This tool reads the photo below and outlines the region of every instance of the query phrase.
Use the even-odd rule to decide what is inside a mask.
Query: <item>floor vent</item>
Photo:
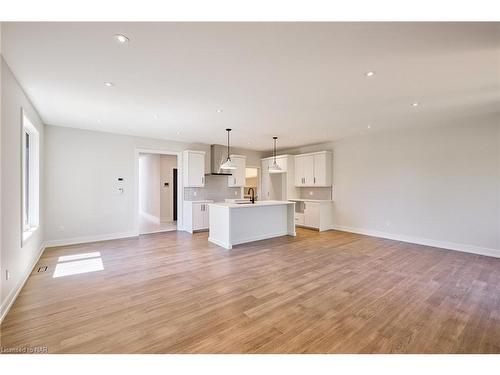
[[[37,272],[39,273],[47,271],[48,266],[47,268],[47,266],[42,266],[38,268]]]

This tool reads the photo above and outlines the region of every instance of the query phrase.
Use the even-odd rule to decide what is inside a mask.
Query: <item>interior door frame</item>
[[[172,218],[173,220],[178,222],[178,216],[179,218],[178,211],[178,194],[179,196],[178,187],[178,169],[173,167],[172,171],[173,181],[174,185],[172,191],[173,206],[172,209]]]
[[[177,199],[177,230],[184,230],[183,215],[183,210],[184,194],[182,194],[183,190],[183,182],[182,151],[179,152],[175,151],[159,149],[135,148],[134,155],[134,161],[135,167],[134,176],[135,180],[134,189],[134,210],[135,214],[134,221],[134,226],[136,235],[140,235],[139,220],[139,157],[140,153],[166,155],[172,155],[177,157],[177,192],[178,190]]]
[[[258,197],[258,200],[263,200],[262,195],[262,176],[261,172],[262,168],[261,166],[250,165],[246,165],[245,168],[253,168],[257,169],[258,184],[257,189],[258,189],[257,192],[255,192]],[[241,198],[245,197],[244,196],[244,191],[245,187],[243,187],[242,190],[242,194]]]

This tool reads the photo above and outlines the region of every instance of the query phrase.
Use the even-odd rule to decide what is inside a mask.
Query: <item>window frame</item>
[[[39,175],[40,161],[39,132],[24,110],[21,110],[21,233],[22,247],[31,236],[39,227],[39,203],[40,190]]]

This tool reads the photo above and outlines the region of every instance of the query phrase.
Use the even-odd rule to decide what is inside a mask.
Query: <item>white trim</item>
[[[21,108],[21,199],[21,216],[22,220],[21,225],[21,249],[26,243],[25,238],[27,239],[32,235],[28,232],[33,232],[38,228],[40,221],[40,164],[41,160],[40,149],[40,139],[39,130],[35,126],[23,108]],[[26,165],[26,134],[30,135],[29,174],[28,202],[25,201],[26,187],[26,175],[25,171]],[[29,205],[29,217],[26,217],[25,206],[28,203]]]
[[[493,257],[500,258],[500,249],[489,248],[477,246],[444,241],[435,240],[417,237],[389,233],[353,227],[339,226],[334,225],[331,229],[353,233],[388,239],[404,242],[450,250],[458,251]]]
[[[169,229],[162,229],[149,231],[140,233],[139,235],[156,234],[161,233],[165,233],[177,231],[177,228],[173,228]]]
[[[177,157],[177,230],[184,230],[183,213],[184,196],[183,175],[183,151],[174,151],[159,149],[149,149],[136,147],[134,151],[134,177],[135,181],[134,188],[134,226],[137,236],[140,232],[139,221],[139,154],[144,153],[166,155],[172,155]]]
[[[37,256],[35,257],[34,261],[28,269],[28,271],[19,285],[15,288],[13,288],[5,300],[0,307],[0,324],[6,316],[10,309],[14,303],[25,284],[32,272],[37,263],[38,263],[41,256],[46,248],[46,244],[42,243]]]
[[[214,239],[210,237],[208,237],[208,241],[213,243],[219,246],[229,250],[232,249],[232,245],[229,243],[228,243]]]
[[[129,238],[134,237],[138,237],[139,234],[136,232],[124,232],[120,233],[115,233],[100,235],[80,237],[64,239],[52,240],[46,241],[46,247],[64,246],[71,245],[111,240]]]

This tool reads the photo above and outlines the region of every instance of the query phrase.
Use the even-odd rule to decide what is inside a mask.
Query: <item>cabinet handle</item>
[[[203,185],[204,182],[204,177],[201,177],[201,181]]]
[[[314,185],[316,182],[316,177],[314,177]]]

